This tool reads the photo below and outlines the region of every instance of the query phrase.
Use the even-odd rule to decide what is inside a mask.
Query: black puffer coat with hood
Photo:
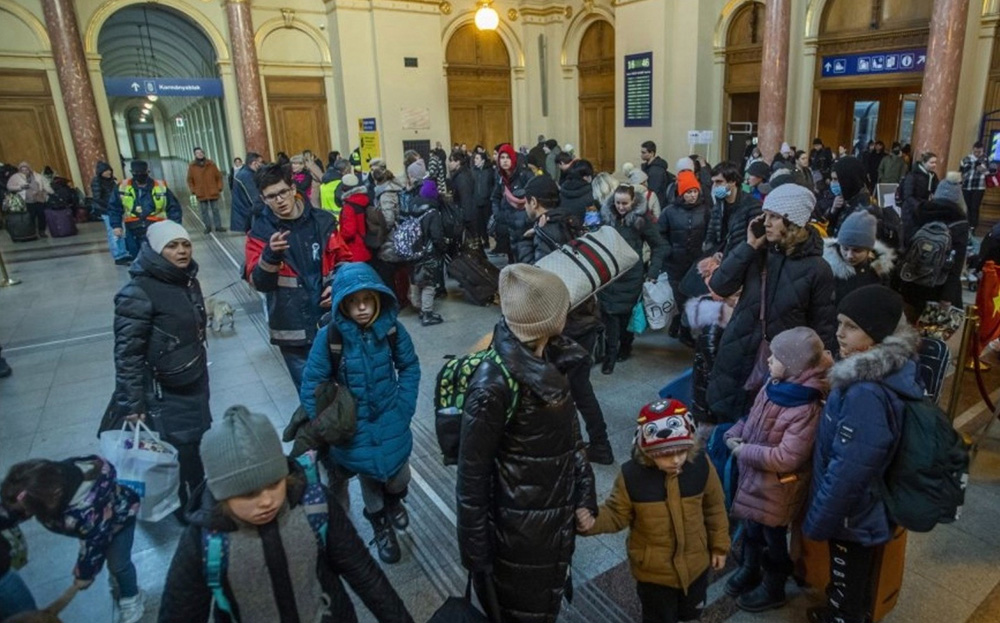
[[[193,259],[186,269],[179,268],[157,253],[146,242],[129,270],[132,280],[115,295],[115,315],[114,319],[116,384],[115,400],[118,418],[137,413],[147,414],[147,423],[171,444],[196,444],[211,424],[209,404],[209,383],[205,342],[206,315],[202,293],[197,278],[198,266]],[[181,386],[169,386],[156,380],[154,370],[176,370],[195,366],[191,375],[198,378]]]
[[[731,296],[742,288],[742,293],[722,338],[709,383],[707,399],[712,416],[720,422],[734,422],[747,413],[756,393],[745,390],[744,386],[752,372],[761,339],[770,340],[783,331],[800,326],[814,328],[830,352],[836,352],[836,328],[835,285],[831,268],[823,258],[823,242],[815,229],[807,226],[808,236],[805,241],[787,250],[776,244],[757,250],[745,241],[726,256],[710,280],[710,289],[721,297]],[[762,294],[766,296],[763,324],[760,319]]]
[[[640,261],[597,294],[603,311],[610,314],[629,314],[641,295],[644,279],[655,280],[661,272],[667,248],[648,209],[645,193],[637,191],[632,210],[624,215],[620,215],[614,205],[615,192],[611,194],[602,206],[601,215],[603,224],[612,226],[642,259],[643,253],[643,243],[648,244],[651,252],[648,268]]]
[[[541,359],[518,340],[502,319],[496,326],[492,345],[520,387],[516,411],[508,421],[505,414],[514,397],[497,364],[485,361],[471,377],[464,409],[457,484],[459,546],[463,567],[484,575],[495,587],[503,620],[527,623],[554,623],[558,616],[575,545],[575,509],[597,510],[593,471],[587,461],[565,372],[585,361],[588,355],[578,344],[562,337],[551,338]]]
[[[91,186],[92,204],[94,212],[101,216],[107,215],[111,198],[115,192],[118,184],[113,175],[107,179],[102,176],[103,172],[112,170],[111,166],[106,162],[102,161],[98,161],[96,165],[96,172],[94,177],[91,182]]]
[[[200,622],[230,623],[232,619],[213,605],[212,593],[206,582],[203,557],[203,529],[230,533],[230,556],[223,581],[223,589],[238,620],[244,622],[277,621],[267,613],[279,612],[282,621],[295,614],[299,620],[344,623],[357,623],[357,614],[340,578],[346,579],[353,590],[381,623],[413,623],[405,606],[358,535],[348,516],[331,495],[327,501],[327,536],[324,549],[318,549],[315,533],[308,525],[305,509],[306,478],[302,468],[294,461],[289,461],[290,475],[287,480],[287,502],[275,519],[261,527],[238,522],[225,513],[204,485],[195,492],[185,514],[190,524],[181,537],[170,565],[160,605],[158,623],[187,623]],[[235,545],[238,539],[251,545],[255,539],[259,541],[259,555],[253,548]],[[291,591],[278,593],[275,588],[292,582]],[[315,618],[318,610],[326,610],[320,618]],[[214,620],[209,616],[215,610]]]
[[[559,189],[560,201],[560,207],[570,213],[578,222],[582,223],[588,208],[595,204],[592,183],[574,174],[565,174]]]

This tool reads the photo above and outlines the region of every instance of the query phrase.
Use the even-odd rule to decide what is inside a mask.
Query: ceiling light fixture
[[[154,95],[150,95],[146,98],[151,102],[155,102],[158,100],[158,96]]]
[[[496,30],[499,25],[499,16],[496,10],[492,8],[492,0],[480,0],[480,4],[474,19],[476,27],[480,30]]]

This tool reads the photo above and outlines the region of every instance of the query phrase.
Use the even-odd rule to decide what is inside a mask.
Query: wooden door
[[[45,71],[17,70],[1,70],[0,75],[0,129],[0,162],[16,164],[22,161],[28,161],[34,170],[40,172],[46,165],[51,166],[56,173],[69,178],[70,174],[55,108]],[[93,171],[80,171],[86,181],[93,175]]]
[[[759,102],[760,94],[757,92],[739,93],[730,95],[730,107],[729,122],[750,122],[756,125],[758,121]]]
[[[588,28],[581,40],[578,65],[579,77],[580,139],[578,155],[591,161],[596,171],[614,172],[615,168],[615,138],[617,123],[615,111],[615,42],[613,25],[604,21],[596,21]]]
[[[330,151],[331,143],[324,82],[322,77],[265,77],[274,153],[282,150],[290,156],[301,153],[308,148],[315,154],[322,155]]]
[[[513,141],[512,109],[509,59],[508,52],[503,42],[495,32],[479,31],[471,24],[459,28],[449,41],[446,52],[451,143],[465,143],[470,146],[480,144],[491,150],[496,144]]]

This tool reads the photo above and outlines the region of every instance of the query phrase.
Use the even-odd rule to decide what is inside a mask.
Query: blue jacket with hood
[[[895,333],[867,351],[850,356],[836,363],[830,372],[831,390],[821,420],[814,448],[812,493],[803,529],[808,538],[820,541],[838,539],[873,546],[888,542],[892,536],[893,528],[877,485],[891,461],[899,440],[905,400],[919,400],[925,395],[918,379],[918,369],[914,359],[919,337],[913,328],[903,321]]]
[[[335,381],[349,390],[357,402],[357,432],[349,444],[331,447],[331,456],[338,465],[350,471],[386,481],[403,467],[413,449],[410,423],[415,411],[420,379],[419,362],[410,337],[404,327],[397,321],[398,305],[392,290],[385,285],[370,266],[364,263],[348,263],[338,269],[333,280],[332,319],[343,338],[343,350]],[[301,402],[310,418],[316,417],[314,392],[317,385],[333,377],[328,342],[328,327],[323,327],[314,341],[304,370],[300,393]],[[362,290],[373,290],[380,296],[380,307],[376,318],[366,327],[361,327],[346,314],[342,304],[352,294]],[[390,343],[388,336],[393,328],[397,334],[395,349]]]

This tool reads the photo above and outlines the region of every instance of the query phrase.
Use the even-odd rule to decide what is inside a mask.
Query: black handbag
[[[473,604],[471,596],[472,590],[472,576],[470,572],[468,579],[464,597],[450,597],[436,610],[427,623],[492,623],[490,619]]]

